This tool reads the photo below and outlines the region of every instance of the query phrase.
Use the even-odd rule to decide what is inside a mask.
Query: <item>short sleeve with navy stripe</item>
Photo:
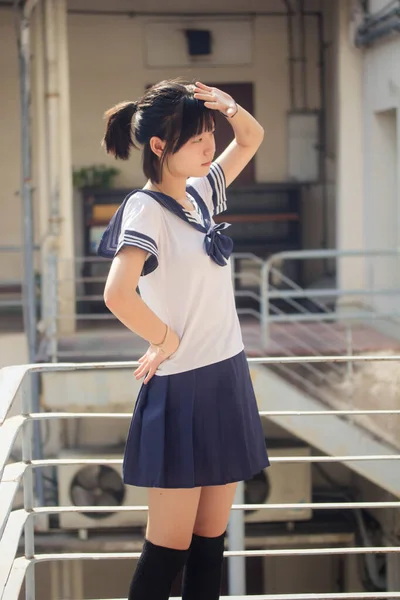
[[[154,271],[158,265],[159,251],[159,243],[161,220],[161,208],[154,199],[145,194],[141,194],[140,191],[132,195],[127,202],[123,212],[121,227],[116,254],[125,246],[134,246],[142,249],[146,251],[147,255],[143,270],[142,275],[147,275]]]
[[[226,185],[225,175],[221,166],[216,162],[212,162],[209,173],[206,177],[198,178],[190,178],[187,183],[189,187],[192,186],[200,195],[209,208],[211,215],[217,215],[227,210]]]

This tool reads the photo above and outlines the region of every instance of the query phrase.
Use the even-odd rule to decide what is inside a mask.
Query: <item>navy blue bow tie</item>
[[[225,266],[233,250],[233,242],[231,238],[221,233],[221,232],[231,225],[227,223],[220,223],[213,226],[208,232],[205,237],[205,248],[207,253],[214,262],[220,266]]]
[[[229,258],[233,250],[233,240],[220,232],[229,227],[230,223],[221,223],[212,225],[209,211],[204,201],[195,189],[190,186],[188,190],[197,203],[201,211],[204,221],[204,225],[189,219],[179,203],[172,198],[162,193],[157,193],[147,190],[143,190],[154,198],[159,203],[199,231],[205,234],[204,246],[208,256],[219,266],[226,266]]]

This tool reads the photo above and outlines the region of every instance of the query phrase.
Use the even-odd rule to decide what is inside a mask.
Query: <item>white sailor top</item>
[[[140,247],[148,252],[139,284],[139,294],[152,311],[177,333],[181,341],[177,351],[159,366],[156,375],[171,375],[210,365],[237,355],[244,349],[240,326],[236,310],[229,256],[233,246],[232,239],[221,232],[230,225],[226,223],[215,224],[213,216],[226,210],[225,178],[222,168],[214,161],[208,175],[202,178],[190,178],[187,182],[187,193],[194,206],[193,211],[186,211],[172,198],[162,193],[145,190],[134,190],[123,202],[109,224],[99,245],[98,254],[112,259],[125,245]]]

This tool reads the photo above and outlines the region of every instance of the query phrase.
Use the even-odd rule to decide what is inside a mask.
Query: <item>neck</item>
[[[187,203],[186,196],[186,178],[178,178],[169,176],[164,173],[163,177],[161,182],[157,184],[149,180],[143,188],[161,192],[171,197],[184,207]]]

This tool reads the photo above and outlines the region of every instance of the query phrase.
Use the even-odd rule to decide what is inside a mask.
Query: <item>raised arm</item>
[[[264,134],[264,129],[253,116],[235,102],[233,98],[228,94],[217,88],[210,87],[199,82],[196,83],[195,97],[200,100],[204,101],[206,107],[223,113],[228,119],[233,129],[235,138],[215,161],[223,168],[226,181],[226,186],[229,186],[249,162],[255,154],[263,140]]]

